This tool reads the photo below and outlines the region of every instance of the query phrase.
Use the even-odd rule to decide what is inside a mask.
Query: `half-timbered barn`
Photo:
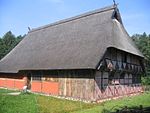
[[[126,31],[123,25],[119,11],[116,5],[111,6],[96,10],[54,23],[44,26],[38,28],[32,29],[20,43],[8,54],[0,61],[0,87],[4,87],[17,89],[21,89],[25,84],[33,92],[43,93],[46,94],[72,98],[90,101],[96,101],[110,98],[119,97],[123,96],[142,92],[141,81],[140,82],[141,74],[144,70],[143,61],[143,57],[142,53],[138,50]]]

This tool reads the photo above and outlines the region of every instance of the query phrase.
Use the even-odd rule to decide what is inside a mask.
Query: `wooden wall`
[[[93,72],[89,70],[89,71],[84,70],[82,71],[76,71],[68,72],[64,73],[65,75],[59,79],[59,95],[65,96],[67,97],[71,97],[80,99],[89,100],[93,100],[94,98],[94,77]]]
[[[56,95],[78,99],[88,100],[93,101],[94,99],[94,90],[95,86],[94,81],[94,71],[92,70],[56,70],[54,71],[48,71],[30,72],[32,73],[31,77],[32,76],[31,90],[34,92],[39,92]],[[51,85],[44,85],[45,83],[49,84]],[[42,78],[39,78],[40,77]]]

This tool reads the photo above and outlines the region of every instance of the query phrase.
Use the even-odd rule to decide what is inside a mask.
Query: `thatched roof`
[[[99,62],[107,49],[107,48],[112,47],[134,54],[138,56],[143,57],[143,56],[135,46],[131,39],[123,27],[120,15],[116,6],[112,6],[86,13],[75,17],[64,20],[51,24],[31,30],[23,40],[8,54],[0,61],[0,72],[4,72],[15,73],[21,70],[41,70],[62,69],[96,69],[96,67]]]

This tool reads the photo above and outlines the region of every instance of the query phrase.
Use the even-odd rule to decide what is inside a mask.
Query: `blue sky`
[[[113,4],[112,0],[0,0],[0,37],[2,37],[6,32],[10,30],[16,35],[22,35],[27,34],[28,30],[28,26],[31,28],[35,28],[67,18],[93,10],[108,6]],[[132,35],[136,33],[141,33],[145,32],[150,35],[150,0],[116,0],[116,2],[120,4],[119,5],[118,7],[120,11],[124,25],[127,31],[130,35]]]

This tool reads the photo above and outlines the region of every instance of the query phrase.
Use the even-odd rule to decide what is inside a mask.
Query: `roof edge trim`
[[[107,50],[109,48],[114,48],[125,52],[129,53],[133,55],[140,56],[138,57],[144,58],[144,56],[142,55],[140,55],[132,53],[129,52],[120,48],[113,46],[109,46],[108,48],[107,46]]]

